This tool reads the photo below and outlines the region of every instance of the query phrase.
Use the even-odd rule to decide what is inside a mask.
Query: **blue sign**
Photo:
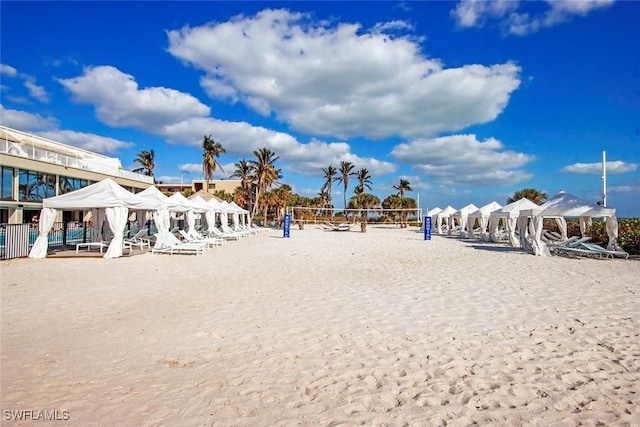
[[[424,219],[423,227],[424,231],[424,240],[431,240],[432,222],[432,217],[428,216],[425,216]]]
[[[283,231],[283,237],[285,238],[289,238],[290,236],[291,216],[290,214],[285,214],[284,218]]]

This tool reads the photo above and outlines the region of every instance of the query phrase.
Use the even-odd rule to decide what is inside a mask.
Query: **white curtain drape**
[[[185,219],[187,231],[194,229],[195,225],[196,216],[194,212],[190,210],[185,212]]]
[[[168,233],[170,226],[170,212],[166,209],[160,209],[153,212],[153,216],[156,227],[159,233]]]
[[[233,230],[235,231],[239,230],[239,214],[236,212],[232,213]]]
[[[40,213],[39,226],[39,234],[28,256],[31,258],[45,258],[47,253],[48,245],[48,234],[55,221],[56,215],[56,210],[49,208],[43,208]]]
[[[529,218],[525,216],[520,216],[517,220],[517,227],[519,234],[519,243],[518,247],[519,247],[526,251],[531,251],[532,249],[527,239],[528,231],[528,222]]]
[[[509,217],[507,220],[507,224],[508,238],[509,242],[512,247],[520,247],[520,242],[516,236],[515,232],[517,227],[518,217]]]
[[[105,209],[105,212],[109,227],[113,235],[113,238],[110,243],[106,253],[105,253],[104,258],[117,258],[122,256],[123,252],[123,235],[126,225],[128,213],[128,207],[110,207]]]
[[[592,226],[592,218],[589,216],[583,217],[585,216],[581,217],[580,217],[579,221],[581,236],[585,238],[588,229]]]
[[[531,219],[531,245],[534,255],[541,256],[552,256],[546,244],[542,241],[543,221],[543,216],[533,216]]]
[[[614,216],[610,217],[605,217],[605,223],[606,229],[609,239],[608,246],[607,244],[607,249],[612,250],[621,250],[617,242],[618,236],[618,224],[617,217]]]
[[[498,237],[498,231],[501,218],[497,216],[490,216],[489,221],[489,233],[488,237],[490,241],[495,242],[499,242],[500,240]]]
[[[211,210],[206,211],[205,216],[207,224],[207,231],[210,231],[215,225],[215,212],[213,209],[209,209]]]

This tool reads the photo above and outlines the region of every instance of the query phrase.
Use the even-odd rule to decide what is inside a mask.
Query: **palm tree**
[[[361,232],[367,232],[368,212],[369,209],[375,208],[380,206],[380,199],[376,196],[372,194],[362,192],[358,193],[350,199],[350,207],[357,209],[360,209],[361,220],[360,224]]]
[[[221,154],[226,153],[226,151],[220,143],[214,141],[211,135],[208,136],[204,135],[202,146],[203,150],[203,173],[206,183],[207,193],[209,190],[209,182],[212,175],[218,167],[224,174],[224,171],[217,159]]]
[[[354,166],[351,162],[346,161],[342,161],[339,171],[340,175],[334,179],[337,182],[341,182],[344,187],[344,194],[343,192],[344,200],[344,205],[345,209],[347,208],[346,195],[348,186],[349,176],[354,176],[356,172],[353,172]]]
[[[277,188],[272,191],[274,198],[274,205],[276,208],[276,218],[279,222],[283,218],[284,212],[293,193],[291,187],[287,184],[283,184]]]
[[[512,203],[520,199],[525,198],[539,205],[543,204],[547,200],[548,196],[547,194],[538,190],[531,188],[525,188],[515,192],[512,196],[507,199],[507,204]]]
[[[358,180],[358,185],[355,187],[354,192],[356,194],[360,194],[364,193],[365,188],[371,190],[371,175],[370,177],[369,172],[366,168],[362,168],[356,172],[356,176]]]
[[[275,162],[280,159],[275,153],[268,148],[264,147],[252,152],[256,156],[256,160],[248,160],[252,167],[254,180],[256,185],[255,203],[253,207],[253,215],[257,212],[260,197],[264,193],[282,176],[281,170],[275,167]]]
[[[241,182],[240,190],[241,188],[243,190],[243,194],[246,193],[243,197],[245,203],[244,207],[249,207],[249,210],[251,210],[251,198],[254,178],[253,173],[253,167],[247,160],[243,159],[233,165],[237,168],[229,178],[239,178]],[[242,205],[238,203],[241,207]]]
[[[153,176],[153,170],[155,166],[154,159],[155,155],[154,150],[142,150],[137,156],[134,160],[134,164],[135,163],[141,166],[141,167],[134,169],[133,172],[140,173],[144,172],[144,175],[149,176]]]
[[[408,180],[401,178],[400,181],[399,185],[392,187],[398,190],[398,193],[401,198],[404,198],[404,195],[406,191],[412,191],[412,189]]]
[[[326,180],[321,189],[321,194],[325,194],[327,195],[326,199],[327,203],[331,208],[332,204],[332,183],[335,179],[335,175],[337,175],[338,171],[333,165],[330,165],[326,168],[322,168],[323,178]]]

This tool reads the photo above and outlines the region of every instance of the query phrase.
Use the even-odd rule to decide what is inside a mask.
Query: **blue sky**
[[[323,184],[321,168],[346,160],[371,172],[374,193],[383,198],[392,193],[401,178],[408,179],[422,207],[484,205],[494,200],[502,204],[516,191],[529,186],[553,195],[561,189],[596,203],[602,194],[601,166],[602,150],[607,152],[608,205],[617,208],[619,217],[640,217],[640,2],[604,0],[544,2],[493,0],[459,2],[311,2],[1,2],[0,117],[4,125],[119,158],[125,168],[133,168],[137,152],[152,148],[156,154],[155,178],[168,183],[201,178],[201,142],[209,133],[228,150],[220,159],[228,178],[238,160],[253,158],[252,151],[267,146],[279,155],[284,180],[298,194],[315,197]],[[342,186],[334,183],[333,202],[342,207]]]

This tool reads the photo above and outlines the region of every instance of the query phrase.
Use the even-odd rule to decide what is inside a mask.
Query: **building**
[[[0,223],[18,224],[31,222],[40,212],[43,199],[67,193],[79,189],[108,177],[113,179],[123,187],[135,193],[153,185],[153,178],[123,169],[120,160],[6,127],[0,125]],[[63,212],[60,220],[82,220],[82,212]]]
[[[156,187],[165,194],[169,193],[182,192],[186,190],[191,190],[194,194],[201,190],[206,190],[206,180],[194,180],[190,183],[177,183],[171,184],[157,183]],[[236,189],[241,186],[241,180],[209,180],[208,193],[213,193],[217,191],[224,191],[233,194]]]

